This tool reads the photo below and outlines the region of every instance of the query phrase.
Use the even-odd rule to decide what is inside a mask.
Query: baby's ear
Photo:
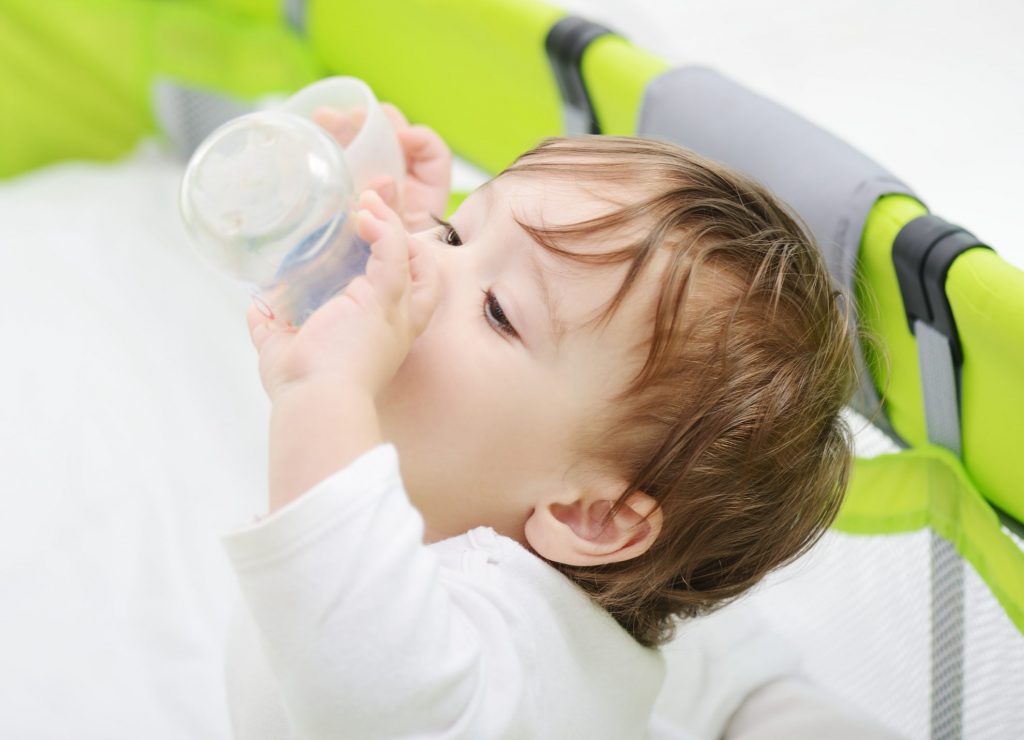
[[[613,485],[597,490],[578,491],[579,495],[567,494],[539,502],[525,524],[525,538],[537,553],[550,560],[571,565],[596,565],[627,560],[641,555],[651,547],[660,532],[662,524],[662,511],[654,498],[641,491],[631,492],[617,513],[602,527],[603,520],[612,507],[617,495]]]

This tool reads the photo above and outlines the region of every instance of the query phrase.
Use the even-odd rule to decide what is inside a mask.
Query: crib
[[[933,213],[908,183],[818,126],[708,67],[671,65],[607,27],[534,0],[386,0],[358,4],[320,0],[212,0],[174,3],[143,0],[6,0],[0,11],[0,78],[7,108],[0,120],[0,176],[21,184],[10,215],[35,198],[38,214],[63,212],[46,201],[84,198],[72,168],[64,185],[48,191],[37,177],[50,168],[133,158],[145,196],[126,181],[107,180],[108,192],[138,205],[152,227],[180,246],[185,238],[171,215],[147,211],[143,201],[173,202],[178,172],[141,142],[155,137],[182,160],[219,124],[331,73],[357,76],[414,120],[434,127],[460,158],[485,173],[496,173],[545,136],[596,133],[647,136],[668,140],[741,170],[776,191],[806,222],[824,251],[835,281],[855,295],[862,379],[850,413],[865,430],[845,502],[833,529],[806,558],[771,576],[748,600],[803,652],[807,674],[883,724],[912,738],[1000,738],[1018,736],[1024,726],[1024,307],[1024,274],[968,230]],[[250,378],[249,399],[259,396],[242,329],[243,292],[230,292],[187,257],[166,257],[151,277],[167,292],[120,293],[109,315],[146,300],[180,319],[180,343],[198,342],[215,356],[230,335],[232,360],[218,369],[156,356],[140,371],[167,381]],[[73,524],[60,518],[62,488],[51,493],[19,534],[12,523],[3,575],[9,584],[58,569],[65,588],[81,581],[71,549],[59,543]],[[160,573],[200,572],[216,547],[210,534],[255,501],[218,500],[212,512],[192,493],[185,508],[202,526],[185,542],[140,508],[109,522],[111,542],[133,543],[149,531],[161,531],[168,547],[194,546],[194,571],[168,568]],[[126,464],[108,432],[116,420],[57,415],[40,419],[34,431],[0,424],[10,450],[66,444],[111,468]],[[0,716],[19,716],[36,726],[65,706],[87,718],[113,709],[96,704],[83,673],[47,683],[62,665],[33,663],[24,686],[53,686],[52,697],[24,694]],[[225,613],[216,593],[229,585],[223,572],[198,581],[187,634],[159,637],[179,649],[181,674],[216,675],[199,657],[219,635],[201,628],[206,617],[221,626]],[[235,451],[259,449],[262,407],[211,396],[193,402],[232,419],[230,427],[198,430],[193,451],[211,469],[214,448],[226,435],[236,435]],[[89,253],[72,256],[56,286],[66,291],[79,280],[128,284],[136,247],[115,239],[124,274],[93,275]],[[157,707],[189,736],[205,736],[199,710],[183,717],[141,688],[126,705]],[[108,645],[77,654],[82,662],[128,661],[133,635],[105,634]],[[135,467],[139,486],[156,477],[186,489],[196,482],[171,462]],[[70,617],[98,623],[121,602],[88,607],[89,592],[80,591]],[[42,374],[28,364],[11,378],[25,398],[44,393]],[[11,604],[7,633],[39,619],[29,603]],[[64,226],[70,239],[110,227],[80,214]],[[33,308],[32,315],[65,327],[86,319]],[[158,589],[140,569],[125,574],[151,596]],[[226,475],[198,490],[225,490],[239,484]],[[2,729],[0,735],[35,737],[24,724]],[[264,480],[254,472],[247,490],[259,492]],[[15,702],[18,681],[11,677],[7,701]],[[132,358],[132,333],[118,350]],[[64,548],[60,565],[43,554]],[[137,409],[146,388],[132,388]],[[189,281],[202,299],[189,303]],[[95,351],[82,342],[69,353]],[[158,448],[164,435],[144,440]],[[452,211],[466,193],[451,196]]]

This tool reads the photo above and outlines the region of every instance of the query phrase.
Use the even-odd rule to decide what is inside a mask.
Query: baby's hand
[[[400,215],[409,232],[420,231],[434,226],[429,214],[441,216],[446,212],[451,178],[452,154],[449,148],[435,131],[424,125],[410,125],[404,115],[392,104],[382,102],[381,106],[393,126],[405,159],[406,169],[405,183],[400,192],[394,180],[387,176],[381,176],[368,183],[368,187],[377,191],[386,203]],[[365,121],[365,109],[359,107],[348,113],[322,106],[313,112],[313,120],[330,133],[343,148],[351,142]]]
[[[384,203],[376,192],[367,190],[361,194],[356,218],[359,235],[372,245],[366,275],[354,279],[342,293],[332,298],[314,312],[298,330],[269,322],[254,304],[247,316],[252,341],[258,353],[261,379],[271,401],[297,385],[324,381],[332,387],[365,391],[373,398],[389,382],[405,358],[413,342],[429,322],[439,298],[439,280],[434,256],[416,239],[409,236],[395,212]]]

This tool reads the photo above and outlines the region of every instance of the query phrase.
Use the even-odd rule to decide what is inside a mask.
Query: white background
[[[562,0],[557,5],[610,27],[638,45],[678,64],[698,64],[712,67],[749,88],[780,103],[855,146],[911,186],[934,213],[969,230],[1018,267],[1024,268],[1024,228],[1021,221],[1024,167],[1024,2],[1013,0],[969,2],[906,0],[772,0],[642,0]]]

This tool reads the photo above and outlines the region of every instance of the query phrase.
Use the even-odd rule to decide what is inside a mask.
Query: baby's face
[[[524,525],[536,505],[565,491],[564,477],[573,462],[569,452],[579,430],[605,408],[608,398],[623,387],[643,360],[634,348],[649,330],[651,282],[663,268],[657,261],[602,330],[582,326],[615,296],[629,263],[610,266],[582,265],[546,252],[513,219],[513,214],[532,225],[572,224],[612,209],[570,185],[511,174],[473,193],[450,219],[455,233],[442,226],[413,235],[435,251],[441,276],[441,299],[435,315],[378,401],[383,434],[398,450],[406,491],[425,519],[428,543],[459,534],[482,524],[523,543]],[[622,244],[586,244],[567,247],[576,252],[604,251]]]

